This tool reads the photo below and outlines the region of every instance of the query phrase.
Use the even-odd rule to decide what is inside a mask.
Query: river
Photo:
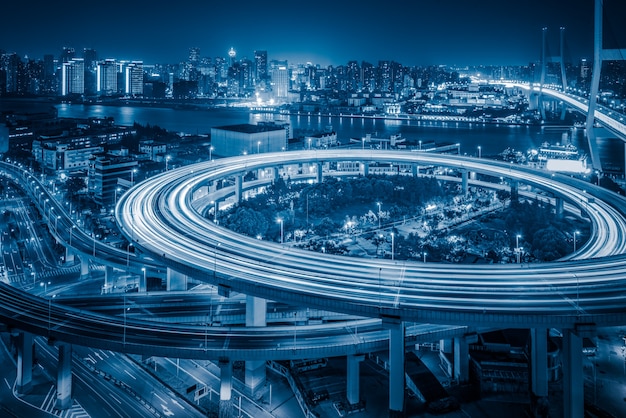
[[[192,134],[209,134],[211,127],[245,123],[255,123],[261,120],[288,119],[291,124],[292,131],[297,133],[308,132],[313,133],[322,131],[330,127],[337,132],[340,142],[348,142],[350,138],[359,138],[369,134],[381,138],[388,138],[393,134],[399,134],[403,137],[416,141],[444,143],[460,143],[462,154],[477,155],[479,146],[483,157],[498,154],[508,147],[525,152],[529,149],[539,147],[544,141],[553,144],[563,141],[563,134],[567,133],[571,138],[571,142],[581,150],[588,153],[588,146],[582,129],[572,129],[568,127],[540,126],[526,126],[499,124],[441,122],[424,122],[401,120],[352,118],[346,117],[279,115],[251,113],[246,110],[225,108],[201,110],[127,106],[84,105],[79,104],[58,104],[57,108],[59,117],[76,118],[99,117],[113,117],[116,124],[129,126],[135,123],[157,125],[170,131]],[[624,145],[622,141],[605,134],[598,139],[600,156],[604,166],[624,167]]]

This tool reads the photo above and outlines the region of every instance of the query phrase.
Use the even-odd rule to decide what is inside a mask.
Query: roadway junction
[[[3,322],[9,327],[47,336],[50,340],[133,353],[184,358],[221,358],[251,360],[302,358],[372,352],[388,342],[390,350],[404,350],[405,336],[414,335],[404,323],[435,324],[427,333],[433,339],[443,338],[450,329],[454,335],[483,327],[558,328],[578,334],[593,327],[624,324],[626,295],[623,273],[626,262],[623,233],[626,229],[623,198],[577,179],[495,161],[456,156],[372,150],[290,152],[247,156],[206,162],[163,173],[136,186],[121,198],[115,210],[122,231],[143,256],[112,249],[74,228],[73,221],[61,205],[48,200],[47,192],[34,176],[13,166],[3,168],[27,189],[44,215],[56,225],[50,230],[61,242],[76,249],[80,257],[123,269],[160,271],[179,278],[186,276],[215,285],[222,293],[238,292],[258,298],[370,318],[336,326],[330,324],[296,327],[301,340],[296,341],[294,327],[215,327],[169,324],[106,315],[54,303],[6,286],[1,288]],[[245,237],[220,227],[206,215],[211,208],[228,199],[240,199],[244,190],[262,187],[263,181],[244,183],[243,176],[250,171],[272,168],[276,174],[286,165],[306,165],[319,181],[324,175],[347,175],[343,173],[322,172],[326,162],[357,161],[363,166],[379,161],[415,166],[413,174],[419,174],[420,167],[441,166],[462,171],[464,183],[469,172],[529,185],[550,193],[556,205],[565,203],[590,221],[592,238],[566,260],[553,263],[475,266],[347,258],[298,250],[288,246]],[[215,182],[226,179],[235,185],[217,190]],[[390,410],[396,410],[399,400],[390,399]],[[359,329],[356,341],[350,329]],[[394,334],[403,340],[394,344]],[[55,217],[51,217],[51,206],[55,207]]]

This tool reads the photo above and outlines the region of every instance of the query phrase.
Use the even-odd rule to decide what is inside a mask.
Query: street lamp
[[[378,208],[378,227],[380,230],[381,226],[381,207],[382,203],[381,202],[377,202]]]
[[[58,215],[57,216],[55,219],[55,231],[58,235],[58,228],[57,230],[58,221],[61,217],[62,216]]]
[[[168,171],[168,163],[170,159],[170,157],[168,154],[165,158],[165,171]]]
[[[517,259],[517,263],[520,263],[520,253],[519,240],[521,237],[521,235],[517,234],[516,237],[516,247]]]
[[[259,141],[257,141],[257,154],[261,153],[260,152],[260,146],[261,142]]]
[[[284,223],[282,218],[278,218],[277,221],[278,222],[280,223],[281,235],[281,245],[284,241]]]
[[[425,252],[423,252],[423,262],[426,263],[426,259],[427,253]]]
[[[73,246],[72,245],[73,228],[74,229],[77,227],[74,225],[72,225],[70,229],[69,227],[69,247]]]
[[[135,169],[134,167],[131,171],[131,186],[134,186],[134,175],[137,171],[136,167]]]
[[[44,287],[44,295],[47,294],[47,286],[51,284],[51,282],[49,281],[47,282],[40,282],[40,287]]]
[[[573,246],[574,254],[576,251],[577,239],[577,235],[581,233],[578,230],[574,232],[573,237]]]
[[[392,241],[392,262],[395,258],[395,235],[392,231],[391,235]]]
[[[145,267],[141,269],[141,270],[143,274],[143,286],[140,286],[140,291],[142,289],[147,290],[146,273],[146,269]]]
[[[481,146],[476,147],[478,148],[478,158],[481,158]]]
[[[209,161],[212,161],[212,152],[214,151],[214,147],[212,146],[210,146],[209,151]]]

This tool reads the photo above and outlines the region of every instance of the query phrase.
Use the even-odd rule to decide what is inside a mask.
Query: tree
[[[82,190],[86,187],[86,182],[84,177],[73,176],[68,178],[66,182],[67,192],[71,198],[75,198],[79,193]]]

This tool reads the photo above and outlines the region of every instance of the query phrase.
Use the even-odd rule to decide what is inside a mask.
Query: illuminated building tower
[[[188,61],[195,67],[198,63],[200,59],[200,48],[196,47],[193,47],[189,49],[189,57]]]
[[[236,52],[232,46],[228,53],[229,57],[229,67],[232,67],[235,61],[236,57]]]
[[[392,85],[392,78],[390,62],[388,61],[379,61],[378,68],[378,79],[376,89],[385,92],[390,92]]]
[[[112,95],[117,93],[117,72],[116,63],[114,59],[106,59],[106,60],[99,62],[97,66],[97,93],[100,95]]]
[[[287,64],[287,60],[273,60],[271,63],[271,82],[273,94],[274,98],[286,98],[288,94],[289,88],[289,73]]]
[[[75,56],[75,49],[70,47],[63,47],[61,55],[59,61],[62,63],[68,62],[72,60]]]
[[[255,71],[254,78],[255,84],[259,84],[263,80],[267,79],[268,74],[267,57],[267,51],[255,51],[254,54],[255,67]]]
[[[376,77],[375,70],[374,66],[370,63],[363,61],[361,65],[361,71],[362,75],[361,78],[364,91],[369,92],[373,92],[375,88],[375,81]]]
[[[61,87],[61,95],[64,96],[72,94],[84,94],[84,60],[81,58],[72,58],[71,60],[62,64]]]
[[[90,48],[85,48],[83,52],[84,65],[85,75],[85,82],[84,80],[86,94],[95,94],[97,87],[96,71],[97,61],[97,54],[95,50]]]
[[[139,96],[143,95],[143,61],[133,61],[127,65],[125,69],[125,94],[132,96]]]
[[[361,71],[357,61],[349,61],[347,67],[347,87],[348,91],[361,91]]]

